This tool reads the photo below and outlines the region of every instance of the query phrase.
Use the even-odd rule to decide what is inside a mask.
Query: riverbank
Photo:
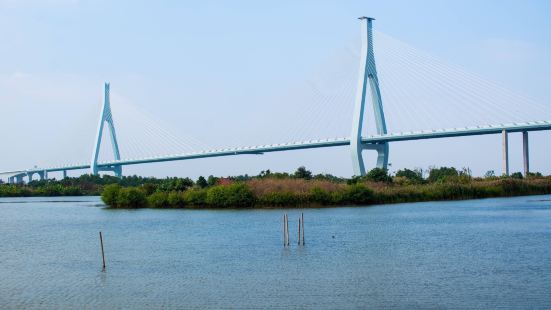
[[[208,188],[191,188],[184,191],[156,191],[148,193],[141,187],[121,187],[117,185],[108,185],[102,193],[102,200],[111,207],[118,208],[261,208],[288,207],[311,207],[349,205],[365,205],[429,201],[453,200],[530,195],[551,194],[551,178],[516,179],[510,178],[487,179],[474,179],[463,182],[440,182],[420,184],[404,184],[364,181],[351,184],[320,180],[280,179],[269,179],[255,180],[212,186]]]
[[[0,184],[0,197],[57,196],[89,196],[101,195],[104,203],[113,208],[243,208],[310,207],[345,205],[366,205],[409,202],[453,200],[547,194],[551,194],[551,177],[535,173],[524,176],[518,172],[508,176],[496,177],[491,170],[483,177],[472,177],[469,169],[458,170],[452,167],[431,168],[427,171],[403,169],[391,174],[386,170],[375,168],[362,177],[343,178],[325,174],[315,174],[300,166],[294,173],[276,173],[266,170],[255,176],[244,175],[229,177],[199,177],[195,182],[189,178],[160,178],[132,176],[126,176],[119,178],[107,175],[83,175],[79,177],[60,180],[33,181],[27,184]]]

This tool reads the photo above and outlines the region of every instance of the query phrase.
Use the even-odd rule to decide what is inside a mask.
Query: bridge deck
[[[216,150],[212,150],[189,153],[143,158],[112,161],[98,163],[98,167],[121,166],[148,163],[184,160],[203,158],[216,157],[250,154],[260,154],[272,152],[342,146],[350,144],[350,138],[334,138],[332,139],[304,141],[289,143]],[[365,144],[376,144],[380,143],[417,140],[493,134],[497,134],[505,130],[509,132],[538,131],[551,130],[551,121],[537,121],[533,122],[493,125],[459,128],[420,131],[367,136],[361,140]],[[43,168],[35,168],[27,170],[0,172],[3,175],[13,175],[31,172],[37,172],[46,171],[50,172],[61,171],[86,169],[90,168],[90,164],[81,164]]]

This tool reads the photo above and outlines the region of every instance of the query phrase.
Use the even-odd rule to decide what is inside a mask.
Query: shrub
[[[370,181],[377,182],[388,182],[386,183],[392,182],[392,178],[389,175],[387,169],[379,168],[375,168],[371,170],[370,170],[365,177],[365,179]]]
[[[163,208],[168,206],[168,194],[165,192],[161,192],[159,191],[152,194],[148,197],[147,196],[148,205],[149,207],[156,208]]]
[[[326,205],[332,203],[332,197],[330,193],[329,192],[318,187],[315,187],[310,190],[310,201],[316,203],[323,204],[321,205]]]
[[[116,207],[120,207],[137,208],[145,206],[147,204],[147,200],[145,194],[141,191],[133,187],[123,188],[118,192],[116,203]]]
[[[258,198],[259,203],[266,206],[293,206],[298,205],[301,201],[300,196],[291,192],[284,191],[286,192],[271,192],[264,194]]]
[[[62,188],[61,192],[63,196],[80,196],[83,194],[80,188],[76,186],[68,186]]]
[[[295,172],[293,176],[296,178],[310,180],[312,177],[312,172],[308,170],[303,166],[300,166]]]
[[[368,188],[364,185],[360,184],[353,184],[348,187],[342,194],[341,200],[345,203],[360,204],[366,204],[372,202],[374,197],[373,191]]]
[[[217,207],[249,207],[254,204],[255,198],[252,192],[246,184],[240,183],[235,183],[228,185],[220,185],[212,187],[207,190],[206,199],[206,204]]]
[[[185,204],[195,206],[201,206],[206,204],[206,190],[202,189],[187,189],[183,194],[183,199],[185,203]]]
[[[117,200],[119,192],[121,188],[118,184],[112,184],[105,186],[102,192],[101,197],[102,200],[106,205],[114,207],[117,205]]]
[[[178,207],[182,207],[185,206],[185,201],[183,196],[183,192],[179,192],[173,191],[174,192],[170,192],[167,197],[167,202],[169,206],[174,208]]]
[[[398,170],[396,173],[396,177],[399,178],[404,178],[409,182],[403,182],[405,183],[414,184],[418,184],[423,183],[424,180],[422,176],[422,171],[418,170],[412,170],[405,168],[407,169]]]
[[[147,195],[150,195],[154,193],[157,189],[157,185],[150,183],[146,183],[141,186],[142,191]]]
[[[428,180],[430,182],[443,182],[450,181],[456,179],[459,175],[459,173],[456,168],[450,167],[442,167],[438,168],[434,168],[430,170]]]

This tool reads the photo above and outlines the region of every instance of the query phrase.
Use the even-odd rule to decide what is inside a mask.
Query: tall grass
[[[510,178],[468,179],[464,178],[422,184],[363,181],[349,184],[324,180],[311,180],[283,178],[265,178],[212,186],[204,189],[195,187],[180,191],[163,191],[159,189],[148,195],[141,187],[121,188],[117,185],[106,186],[102,195],[104,202],[113,207],[134,207],[173,208],[189,207],[232,208],[267,207],[297,207],[343,205],[364,205],[438,200],[452,200],[542,194],[551,194],[551,178],[514,179]]]

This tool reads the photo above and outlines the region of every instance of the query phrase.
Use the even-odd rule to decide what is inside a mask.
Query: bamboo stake
[[[286,225],[287,241],[287,246],[290,246],[290,243],[289,228],[288,216],[286,213]]]
[[[304,215],[302,212],[301,217],[302,233],[302,245],[305,245],[304,234]]]
[[[103,243],[102,232],[100,231],[99,233],[101,249],[102,258],[103,266],[103,270],[105,270],[106,266],[105,262],[104,249]]]
[[[286,245],[286,238],[285,223],[285,213],[283,216],[283,242],[285,248]]]
[[[298,223],[298,245],[302,244],[301,243],[301,219],[299,216]]]

